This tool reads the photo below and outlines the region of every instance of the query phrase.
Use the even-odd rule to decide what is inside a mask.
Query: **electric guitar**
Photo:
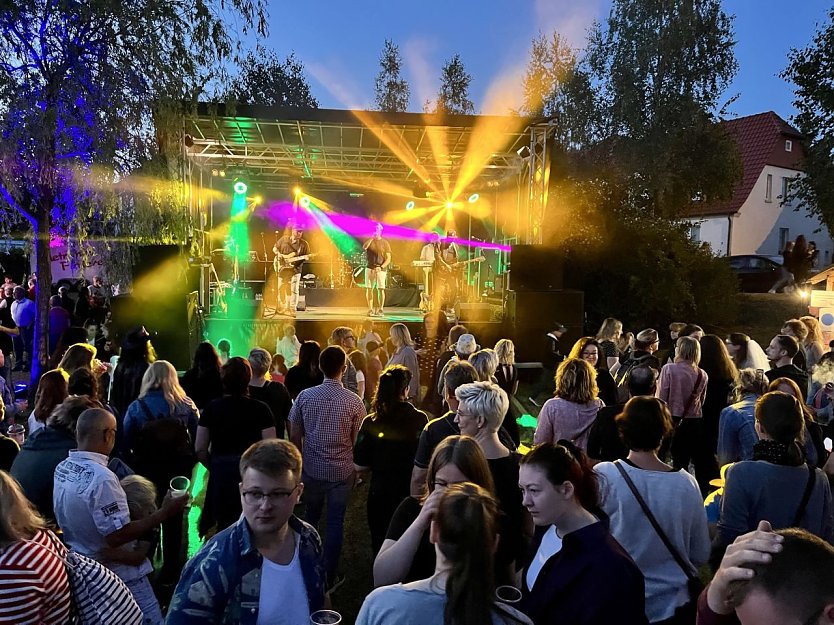
[[[481,262],[485,261],[487,259],[483,256],[479,256],[471,259],[456,262],[448,264],[448,267],[444,265],[440,266],[442,270],[448,273],[454,272],[457,269],[465,266],[472,263]]]
[[[294,251],[293,253],[284,255],[279,253],[276,254],[273,261],[273,266],[276,273],[283,269],[293,268],[297,262],[307,260],[316,256],[317,252],[299,256]]]

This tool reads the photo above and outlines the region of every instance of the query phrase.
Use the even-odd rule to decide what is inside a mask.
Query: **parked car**
[[[756,255],[738,255],[723,258],[739,278],[739,289],[743,292],[750,292],[765,293],[775,284],[778,279],[781,264],[766,256]]]

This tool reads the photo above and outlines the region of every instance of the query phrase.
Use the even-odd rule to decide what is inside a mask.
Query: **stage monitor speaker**
[[[516,351],[516,360],[521,362],[525,361],[542,362],[548,348],[548,342],[545,338],[546,334],[554,329],[556,322],[566,326],[567,330],[560,340],[562,354],[567,354],[574,341],[583,336],[584,314],[584,293],[580,291],[517,291],[511,290],[508,294],[508,314]]]
[[[545,291],[562,289],[564,284],[563,275],[563,256],[558,250],[540,245],[514,245],[510,257],[510,288],[515,291]]]
[[[297,303],[296,308],[297,311],[306,311],[307,306],[306,303],[306,295],[300,295],[299,294]]]
[[[459,320],[461,323],[474,322],[472,321],[481,322],[491,321],[492,310],[490,304],[486,303],[459,303]]]

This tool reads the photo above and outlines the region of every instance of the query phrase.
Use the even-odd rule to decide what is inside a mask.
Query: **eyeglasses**
[[[477,418],[477,415],[465,413],[458,409],[455,412],[456,415],[466,418]]]
[[[268,500],[270,504],[279,504],[287,500],[296,490],[300,484],[296,484],[291,491],[275,491],[268,493],[264,493],[260,491],[244,491],[242,493],[244,500],[248,505],[257,506],[261,506],[264,502]]]

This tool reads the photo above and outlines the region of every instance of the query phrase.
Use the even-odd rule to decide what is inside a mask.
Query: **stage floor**
[[[385,308],[383,316],[369,317],[367,308],[363,307],[337,306],[324,306],[316,307],[308,306],[306,310],[297,312],[295,317],[287,315],[279,315],[271,316],[269,307],[261,319],[287,320],[304,321],[360,322],[367,319],[383,323],[392,323],[401,322],[405,323],[422,322],[424,313],[418,308],[402,307]]]

